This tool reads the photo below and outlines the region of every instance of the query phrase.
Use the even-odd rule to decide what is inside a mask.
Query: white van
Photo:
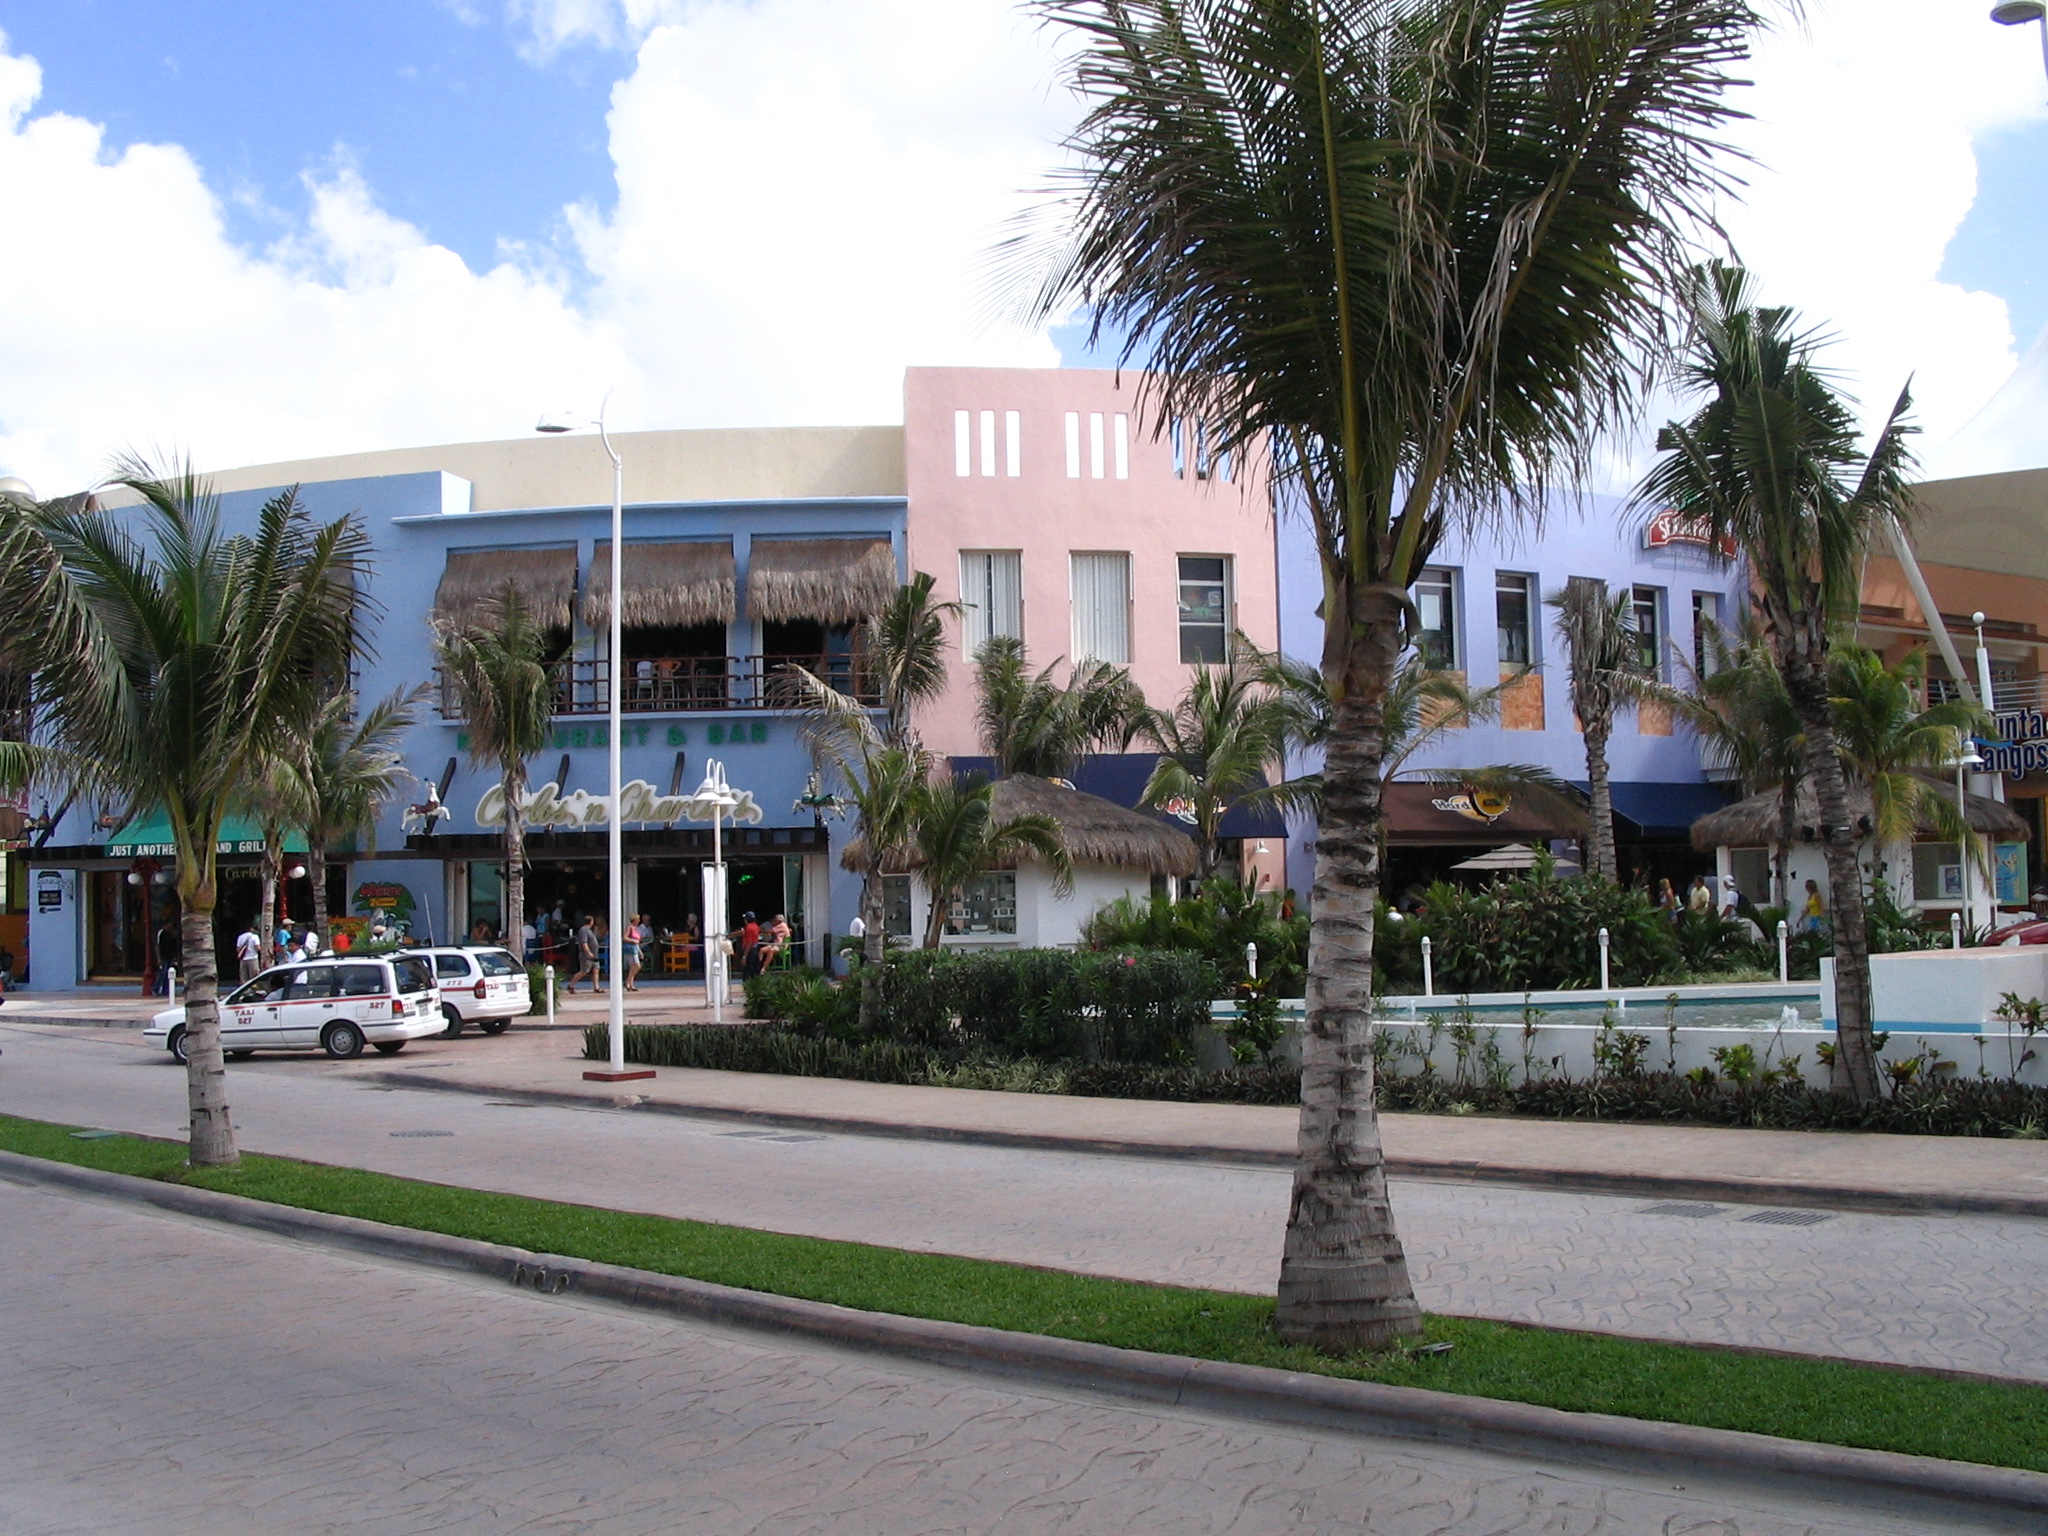
[[[241,1060],[259,1050],[320,1049],[334,1059],[357,1057],[366,1043],[382,1054],[398,1053],[409,1040],[440,1033],[444,1025],[431,962],[407,953],[372,957],[324,957],[274,967],[225,995],[219,1004],[222,1046],[227,1055]],[[157,1013],[143,1035],[146,1042],[163,1046],[182,1063],[186,1059],[184,1006]]]
[[[531,1000],[527,968],[502,947],[427,947],[410,953],[432,960],[448,1036],[460,1035],[466,1023],[476,1023],[487,1036],[504,1032],[512,1020],[528,1014]]]

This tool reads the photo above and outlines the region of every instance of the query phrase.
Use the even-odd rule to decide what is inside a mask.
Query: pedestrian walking
[[[245,982],[254,978],[260,968],[262,948],[262,941],[254,925],[247,925],[236,940],[235,951],[238,963],[240,980]]]
[[[577,969],[571,976],[565,988],[566,993],[573,994],[579,981],[589,978],[593,994],[597,989],[598,965],[598,939],[593,919],[586,913],[576,933],[576,947]]]

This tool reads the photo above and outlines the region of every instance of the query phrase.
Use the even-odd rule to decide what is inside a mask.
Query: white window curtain
[[[1073,660],[1097,660],[1115,665],[1130,664],[1130,555],[1126,552],[1073,552],[1070,557],[1073,622]]]
[[[961,555],[961,586],[963,609],[963,634],[966,654],[971,660],[988,640],[995,637],[1022,638],[1021,607],[1021,554],[1017,551],[964,551]]]

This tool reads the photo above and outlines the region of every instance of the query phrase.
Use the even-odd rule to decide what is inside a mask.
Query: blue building
[[[1668,516],[1643,525],[1613,497],[1556,495],[1539,523],[1495,532],[1452,533],[1412,590],[1424,628],[1420,643],[1434,665],[1461,674],[1472,688],[1506,684],[1498,718],[1449,731],[1409,761],[1409,769],[1451,770],[1501,764],[1536,764],[1583,788],[1587,775],[1582,738],[1570,702],[1568,664],[1547,603],[1573,576],[1599,579],[1614,593],[1629,592],[1646,662],[1669,682],[1707,661],[1701,642],[1705,621],[1735,624],[1748,590],[1743,566],[1706,546],[1697,531]],[[1693,738],[1661,708],[1623,711],[1610,742],[1609,757],[1622,877],[1687,876],[1706,867],[1686,842],[1692,820],[1731,799],[1730,787],[1712,781]],[[1512,844],[1563,841],[1571,830],[1517,805],[1479,805],[1453,787],[1396,780],[1388,792],[1388,893],[1447,874],[1463,861]],[[1278,525],[1282,646],[1290,656],[1319,663],[1323,638],[1320,565],[1304,518],[1287,513]],[[1313,881],[1313,829],[1297,826],[1290,842],[1288,881],[1304,893]]]

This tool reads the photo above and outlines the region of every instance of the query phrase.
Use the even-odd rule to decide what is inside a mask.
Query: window
[[[1637,586],[1632,588],[1631,615],[1636,641],[1638,666],[1646,677],[1659,677],[1662,671],[1661,588]]]
[[[1081,474],[1081,450],[1080,417],[1079,412],[1067,412],[1064,417],[1066,473],[1069,478],[1079,478]]]
[[[1913,845],[1913,894],[1916,902],[1927,903],[1961,902],[1964,894],[1963,868],[1960,850],[1956,843],[1920,842]]]
[[[1522,574],[1496,573],[1497,660],[1502,668],[1526,668],[1534,662],[1532,616],[1534,609],[1534,577]]]
[[[1722,659],[1719,629],[1721,610],[1721,594],[1712,592],[1695,592],[1692,597],[1693,615],[1693,664],[1697,677],[1704,679],[1719,671]]]
[[[1021,414],[1017,411],[1006,411],[1004,419],[1005,451],[1005,473],[1007,477],[1018,477],[1021,472]]]
[[[970,412],[966,410],[956,410],[954,414],[955,440],[955,476],[964,477],[970,476],[972,467],[971,452],[971,434]]]
[[[1127,479],[1129,472],[1129,416],[1118,412],[1114,417],[1114,474],[1117,479]]]
[[[984,873],[968,881],[951,903],[945,925],[946,934],[957,936],[986,934],[1015,935],[1017,906],[1016,875],[1012,870]]]
[[[1226,557],[1181,555],[1178,560],[1178,613],[1181,662],[1189,664],[1221,665],[1228,660],[1230,620],[1230,560]]]
[[[1017,551],[963,551],[960,557],[964,647],[969,658],[975,658],[988,640],[997,637],[1022,638],[1021,613],[1021,554]]]
[[[328,998],[334,995],[336,967],[331,966],[310,966],[299,971],[288,984],[284,994],[285,1001]]]
[[[510,954],[500,950],[484,950],[473,955],[486,977],[516,976],[525,974],[525,967]]]
[[[1076,552],[1069,557],[1072,604],[1072,655],[1076,663],[1093,660],[1121,666],[1130,664],[1130,555],[1125,552]]]
[[[413,994],[430,991],[435,985],[433,973],[422,957],[409,956],[395,959],[391,962],[398,992],[402,994]]]
[[[911,877],[907,875],[883,875],[882,883],[883,930],[886,937],[907,938],[911,937],[912,911]]]
[[[344,997],[376,997],[384,994],[385,982],[382,967],[372,964],[351,964],[336,967],[337,982],[336,995]]]
[[[1455,629],[1454,572],[1446,568],[1425,568],[1414,586],[1413,595],[1420,617],[1420,631],[1416,641],[1426,667],[1435,670],[1453,670],[1459,666]]]

